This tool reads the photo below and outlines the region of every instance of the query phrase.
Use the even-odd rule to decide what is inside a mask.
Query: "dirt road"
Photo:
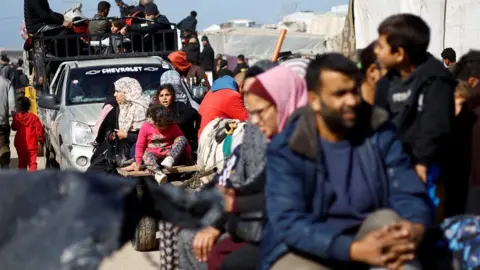
[[[134,250],[128,242],[120,251],[115,253],[112,257],[105,259],[100,268],[100,270],[158,270],[160,261],[159,252],[155,252],[141,253]],[[14,134],[12,134],[11,138],[11,151],[12,153],[10,166],[12,169],[17,168],[18,162],[18,158],[14,145],[13,147]],[[44,158],[37,158],[38,165],[38,169],[42,171],[45,167]]]

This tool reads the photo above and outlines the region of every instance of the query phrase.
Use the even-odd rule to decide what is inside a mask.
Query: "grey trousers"
[[[370,232],[392,224],[401,221],[400,216],[391,210],[386,209],[384,210],[379,210],[371,214],[362,224],[356,236],[356,239],[361,239]],[[308,258],[303,257],[294,253],[288,253],[281,258],[270,268],[273,270],[289,270],[293,269],[298,270],[328,270],[332,268],[320,264],[320,263]],[[404,270],[421,270],[422,268],[418,262],[413,262],[404,266]],[[382,268],[370,268],[373,269],[384,269]]]

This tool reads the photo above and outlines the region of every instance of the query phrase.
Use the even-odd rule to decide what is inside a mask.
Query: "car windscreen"
[[[74,105],[96,103],[101,103],[105,102],[107,98],[113,97],[115,89],[114,82],[125,77],[130,77],[139,81],[143,88],[144,94],[153,96],[160,84],[161,75],[168,70],[160,65],[118,65],[114,66],[101,66],[82,68],[78,68],[72,69],[69,76],[68,87],[66,93],[66,101],[67,105]]]

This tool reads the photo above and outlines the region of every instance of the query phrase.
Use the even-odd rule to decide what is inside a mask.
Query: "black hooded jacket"
[[[439,60],[435,59],[432,55],[428,55],[426,61],[420,65],[416,69],[406,80],[402,80],[398,73],[392,71],[378,82],[376,92],[376,105],[385,109],[389,112],[391,118],[398,128],[398,134],[404,145],[405,149],[410,155],[414,164],[420,163],[426,165],[433,163],[443,163],[448,152],[448,145],[453,126],[454,112],[454,90],[457,84],[455,79]]]
[[[49,5],[48,0],[24,0],[24,17],[27,30],[28,34],[35,34],[42,26],[47,25],[62,25],[64,20],[63,15],[56,13],[51,10]]]
[[[187,16],[187,17],[177,24],[177,28],[183,31],[188,30],[190,30],[196,32],[197,23],[197,19],[192,16]]]
[[[214,71],[215,69],[215,53],[208,39],[205,35],[202,39],[206,40],[207,43],[204,47],[200,57],[200,63],[204,70],[207,71]]]

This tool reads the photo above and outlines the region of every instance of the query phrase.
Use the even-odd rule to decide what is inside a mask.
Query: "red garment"
[[[233,252],[241,248],[247,244],[244,242],[234,242],[230,236],[226,238],[217,242],[217,243],[213,248],[211,252],[209,253],[207,263],[208,261],[208,270],[217,270],[221,269],[222,264],[225,258]]]
[[[18,151],[17,149],[18,159],[18,168],[24,170],[28,168],[32,172],[37,170],[37,157],[38,151],[36,150],[29,150],[24,152],[22,151]]]
[[[223,89],[225,90],[211,91],[207,92],[200,106],[198,111],[201,116],[201,121],[199,130],[198,135],[199,139],[203,130],[210,122],[216,118],[220,118],[237,119],[241,121],[245,121],[248,120],[248,113],[244,105],[243,99],[240,93],[231,89]]]
[[[186,53],[183,51],[177,51],[172,53],[168,56],[168,57],[172,64],[178,70],[183,74],[187,73],[190,68],[192,65],[192,64],[188,62]]]
[[[31,171],[36,170],[36,158],[38,150],[38,142],[45,142],[44,131],[41,123],[39,119],[36,115],[29,112],[24,113],[18,113],[14,116],[12,124],[12,130],[16,131],[14,145],[17,150],[19,158],[19,169],[25,169],[27,164],[29,165]]]

